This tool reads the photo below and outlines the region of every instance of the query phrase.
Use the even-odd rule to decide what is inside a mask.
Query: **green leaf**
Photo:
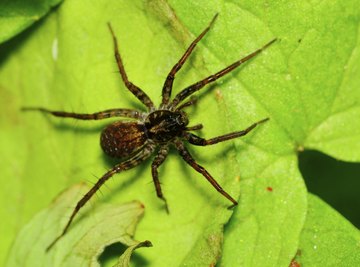
[[[39,20],[50,11],[51,8],[59,4],[62,0],[33,0],[30,2],[26,0],[2,0],[0,3],[0,44],[14,36],[30,26],[34,23]]]
[[[124,87],[114,61],[112,41],[105,23],[110,21],[118,38],[121,54],[130,80],[146,91],[154,102],[159,104],[162,85],[168,72],[190,43],[208,24],[215,14],[220,13],[217,21],[176,78],[174,92],[178,92],[183,88],[221,69],[265,44],[276,36],[280,39],[262,54],[198,94],[200,100],[197,107],[188,109],[191,124],[203,123],[202,136],[212,137],[228,132],[243,129],[262,118],[270,117],[270,121],[260,126],[246,137],[235,141],[204,148],[190,148],[195,157],[233,197],[237,197],[241,189],[240,203],[223,237],[223,226],[232,214],[227,208],[230,203],[214,190],[209,183],[180,160],[176,152],[170,155],[160,170],[160,181],[170,209],[170,216],[165,213],[161,201],[156,198],[148,162],[132,170],[116,175],[99,201],[121,203],[137,199],[146,205],[146,213],[136,232],[136,239],[153,241],[153,249],[137,251],[138,256],[152,266],[205,266],[214,265],[221,255],[221,247],[224,240],[223,266],[287,266],[297,252],[300,234],[307,214],[307,191],[297,167],[297,152],[309,148],[321,150],[339,159],[359,161],[360,149],[353,149],[360,143],[359,122],[353,119],[359,117],[359,67],[358,38],[359,12],[356,1],[309,2],[289,1],[285,3],[276,2],[240,1],[225,2],[213,1],[92,1],[90,5],[80,1],[68,0],[18,41],[22,45],[15,46],[11,42],[1,49],[0,100],[4,111],[1,118],[0,144],[6,157],[0,164],[3,193],[0,197],[5,209],[0,211],[7,229],[1,248],[5,253],[17,230],[39,210],[47,205],[54,195],[75,182],[91,179],[92,174],[101,175],[116,162],[103,157],[98,144],[99,131],[110,121],[83,122],[54,118],[35,113],[19,113],[20,106],[41,106],[53,109],[87,113],[118,107],[142,107]]]
[[[301,182],[301,177],[296,165],[294,157],[289,156],[280,158],[267,166],[258,175],[256,181],[248,179],[242,182],[243,189],[241,197],[241,204],[229,223],[226,228],[225,235],[224,252],[220,266],[288,266],[291,259],[295,253],[299,236],[299,232],[303,225],[306,211],[304,207],[305,200],[303,196],[303,186]],[[289,183],[293,185],[293,188],[289,188]]]
[[[158,18],[158,11],[146,14],[140,10],[148,7],[141,2],[134,3],[114,1],[106,4],[95,0],[91,6],[78,1],[66,1],[62,6],[46,18],[42,24],[32,28],[30,33],[21,40],[21,45],[15,48],[11,42],[3,50],[1,76],[5,78],[1,80],[2,94],[9,99],[2,103],[5,109],[17,118],[13,120],[7,117],[2,118],[4,146],[9,159],[1,162],[6,178],[14,177],[5,186],[6,193],[1,199],[7,208],[1,213],[7,218],[6,225],[11,231],[4,233],[6,242],[2,245],[5,252],[14,233],[40,209],[46,207],[52,197],[75,182],[87,180],[96,181],[92,174],[99,176],[116,163],[103,157],[98,142],[100,130],[110,121],[90,122],[78,122],[47,117],[37,113],[20,113],[20,106],[43,106],[55,109],[83,112],[92,112],[109,108],[139,106],[132,95],[125,89],[114,60],[112,39],[106,24],[110,20],[118,38],[126,69],[131,80],[145,90],[155,102],[160,103],[159,95],[163,81],[167,73],[183,52],[183,48],[194,38],[189,32],[182,35],[187,41],[181,44],[169,34],[167,27]],[[150,250],[138,252],[146,261],[158,266],[168,266],[176,263],[196,261],[199,265],[215,263],[220,256],[223,226],[228,220],[233,211],[227,209],[231,203],[223,197],[201,176],[180,160],[177,154],[171,154],[160,171],[160,177],[170,210],[170,215],[166,214],[162,201],[156,197],[148,162],[134,169],[114,176],[114,180],[107,183],[110,191],[106,190],[100,201],[120,203],[135,199],[146,205],[147,211],[142,224],[136,235],[137,240],[151,240],[155,246]],[[223,187],[236,198],[240,189],[233,154],[223,154],[225,146],[208,148],[205,156],[194,152],[194,156],[205,166],[215,165],[209,170]],[[216,107],[216,100],[209,94],[200,100],[204,106],[215,106],[206,114],[193,114],[192,123],[203,122],[207,127],[207,136],[223,133],[217,130],[224,126]],[[178,88],[201,78],[195,69],[191,71],[191,64],[187,64],[179,78]],[[202,27],[207,26],[213,14],[201,21]],[[74,16],[80,10],[87,16]],[[17,165],[12,167],[14,157]],[[17,203],[18,198],[25,200]],[[11,218],[5,215],[13,213]]]
[[[358,266],[360,262],[360,256],[359,252],[360,246],[360,232],[352,225],[350,223],[344,222],[344,218],[316,196],[309,194],[308,197],[309,202],[308,213],[305,224],[300,237],[299,249],[300,251],[297,260],[302,266]]]
[[[121,257],[122,261],[118,266],[129,266],[130,256],[135,247],[146,246],[152,246],[149,241],[143,242],[139,242],[132,240],[135,230],[137,224],[144,212],[144,208],[142,204],[136,201],[121,205],[104,204],[96,208],[92,216],[83,217],[77,219],[82,223],[75,223],[71,232],[65,236],[52,248],[47,253],[46,250],[48,246],[61,231],[72,211],[69,207],[73,207],[77,198],[86,193],[89,187],[81,184],[72,187],[63,193],[47,208],[35,216],[20,232],[15,242],[9,255],[8,261],[6,266],[79,266],[100,266],[97,259],[107,245],[117,242],[120,242],[130,247]]]

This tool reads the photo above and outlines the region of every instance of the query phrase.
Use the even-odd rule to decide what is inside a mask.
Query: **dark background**
[[[317,151],[305,151],[299,154],[299,167],[305,181],[308,191],[318,196],[340,213],[354,225],[358,228],[360,228],[360,164],[339,161],[324,154]]]

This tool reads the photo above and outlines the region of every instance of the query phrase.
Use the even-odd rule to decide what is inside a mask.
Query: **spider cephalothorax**
[[[189,122],[186,113],[181,111],[157,110],[149,114],[146,119],[145,122],[146,133],[149,139],[153,141],[157,144],[162,144],[170,141],[177,137],[181,137],[184,130],[186,130],[186,127]]]
[[[78,202],[61,234],[49,245],[48,250],[66,233],[74,218],[79,211],[105,182],[116,173],[135,167],[156,152],[151,169],[157,196],[163,200],[168,211],[166,200],[163,195],[158,177],[158,168],[164,161],[169,151],[170,146],[174,147],[187,164],[206,178],[218,192],[231,201],[233,205],[237,205],[237,201],[228,194],[205,169],[195,161],[185,146],[185,142],[199,146],[211,145],[245,135],[261,123],[266,122],[268,118],[259,121],[244,130],[231,133],[209,139],[204,139],[191,132],[202,128],[202,124],[187,127],[189,122],[187,114],[182,109],[195,104],[197,98],[186,99],[209,83],[213,82],[231,71],[258,54],[277,40],[272,40],[261,48],[248,55],[216,73],[186,88],[177,94],[174,98],[170,100],[173,82],[175,76],[198,43],[208,31],[217,16],[215,16],[209,26],[194,40],[181,58],[172,68],[165,81],[162,91],[162,102],[159,108],[156,108],[152,101],[144,91],[128,80],[120,55],[116,38],[110,24],[108,24],[113,39],[116,61],[122,78],[127,89],[137,97],[147,108],[147,112],[124,108],[107,110],[91,114],[83,114],[49,110],[42,108],[24,108],[24,110],[38,110],[59,117],[65,117],[83,120],[98,120],[113,117],[123,117],[128,119],[117,121],[107,126],[101,133],[100,144],[105,153],[112,157],[120,159],[120,163],[105,173],[97,182]]]

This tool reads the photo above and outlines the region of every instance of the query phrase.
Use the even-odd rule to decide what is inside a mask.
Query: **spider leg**
[[[186,129],[184,130],[188,131],[192,131],[199,130],[203,128],[203,125],[202,124],[198,124],[190,127],[186,127]]]
[[[217,13],[212,20],[209,25],[190,45],[186,51],[180,59],[173,67],[169,73],[165,81],[162,91],[162,106],[163,106],[169,103],[169,101],[171,94],[174,78],[175,80],[175,75],[181,68],[187,59],[190,55],[197,44],[205,35],[209,30],[212,25],[216,19],[218,15]]]
[[[169,211],[166,199],[165,198],[163,195],[160,182],[158,178],[158,170],[157,170],[162,163],[163,163],[167,156],[169,151],[169,147],[168,146],[164,146],[162,147],[161,147],[152,164],[152,173],[153,181],[155,186],[156,192],[158,197],[164,201],[166,212],[169,213]]]
[[[77,203],[68,221],[61,234],[48,246],[46,250],[48,251],[65,235],[71,224],[73,220],[79,211],[92,197],[100,188],[105,182],[115,174],[132,168],[136,166],[142,162],[149,157],[154,150],[154,145],[150,144],[145,147],[138,153],[131,158],[127,160],[116,165],[102,176],[93,186]]]
[[[254,57],[260,53],[276,41],[277,39],[275,38],[261,48],[255,51],[241,59],[235,62],[229,66],[214,74],[209,76],[201,81],[197,82],[186,88],[177,94],[171,104],[171,108],[175,107],[182,101],[186,98],[202,88],[209,83],[213,82],[240,66],[240,65]]]
[[[114,45],[114,49],[115,57],[122,79],[126,87],[146,106],[151,110],[152,110],[156,109],[153,103],[147,94],[141,89],[128,80],[128,78],[119,52],[117,39],[112,28],[110,23],[108,23],[108,26],[111,33]]]
[[[211,184],[216,190],[226,198],[232,202],[233,203],[232,207],[238,204],[237,201],[232,198],[218,183],[207,171],[205,168],[196,163],[196,162],[191,155],[182,142],[178,140],[177,140],[175,141],[174,142],[175,146],[181,156],[185,161],[188,164],[194,169],[198,172],[202,174]]]
[[[69,112],[59,111],[54,111],[39,107],[25,107],[21,109],[23,110],[21,111],[39,111],[45,113],[52,114],[53,116],[60,117],[72,118],[82,120],[99,120],[108,118],[113,117],[124,117],[138,119],[142,118],[143,114],[140,112],[136,110],[128,109],[113,109],[105,110],[103,111],[90,114],[82,114]]]
[[[198,101],[197,97],[193,96],[191,96],[190,100],[185,102],[181,105],[178,108],[177,106],[177,110],[180,110],[187,107],[192,105],[196,105],[197,101]]]
[[[214,144],[243,136],[247,134],[256,127],[256,126],[269,120],[269,118],[265,118],[265,119],[259,121],[253,124],[244,130],[240,131],[234,132],[220,136],[215,137],[207,140],[195,135],[191,133],[186,133],[184,137],[190,143],[194,145],[201,146],[213,145]]]

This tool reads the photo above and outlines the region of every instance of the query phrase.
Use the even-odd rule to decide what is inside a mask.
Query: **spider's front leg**
[[[216,144],[220,142],[222,142],[236,138],[243,136],[247,134],[255,128],[256,126],[269,120],[269,118],[265,118],[265,119],[259,121],[253,124],[244,130],[231,133],[219,136],[209,139],[204,139],[200,137],[188,132],[184,134],[185,139],[190,143],[194,145],[200,146],[204,146]]]
[[[162,106],[164,106],[168,104],[170,99],[173,83],[174,79],[175,79],[175,75],[181,68],[190,55],[197,44],[205,35],[209,30],[212,25],[216,19],[218,15],[217,13],[212,20],[209,25],[190,45],[186,51],[180,59],[173,67],[169,73],[167,77],[163,86],[162,95]]]
[[[82,207],[86,204],[105,182],[115,174],[132,168],[136,166],[142,162],[150,156],[154,150],[154,147],[151,143],[142,149],[139,153],[135,155],[131,158],[115,166],[110,170],[104,174],[88,192],[79,200],[74,209],[68,221],[61,234],[47,247],[46,251],[48,251],[65,235],[69,228],[73,220]]]
[[[193,126],[187,127],[184,129],[187,131],[193,131],[200,130],[204,127],[203,126],[202,124],[198,124]]]
[[[198,101],[198,98],[195,96],[191,96],[191,99],[185,102],[179,106],[178,105],[177,110],[181,110],[187,107],[194,105],[196,105]]]
[[[206,169],[197,163],[196,162],[186,148],[182,141],[178,140],[177,140],[173,142],[175,143],[174,144],[179,153],[185,161],[188,164],[194,169],[198,172],[202,174],[211,184],[216,190],[226,198],[232,202],[233,204],[230,208],[237,205],[238,203],[235,199],[230,196],[218,183],[210,174]]]
[[[253,58],[259,54],[274,43],[277,39],[277,37],[266,44],[262,47],[249,54],[243,58],[237,61],[225,68],[214,74],[209,76],[206,78],[191,85],[184,89],[176,95],[171,103],[169,104],[171,108],[175,108],[180,103],[188,97],[205,86],[206,85],[215,81],[220,78],[229,73],[233,70],[240,66],[244,63]]]

